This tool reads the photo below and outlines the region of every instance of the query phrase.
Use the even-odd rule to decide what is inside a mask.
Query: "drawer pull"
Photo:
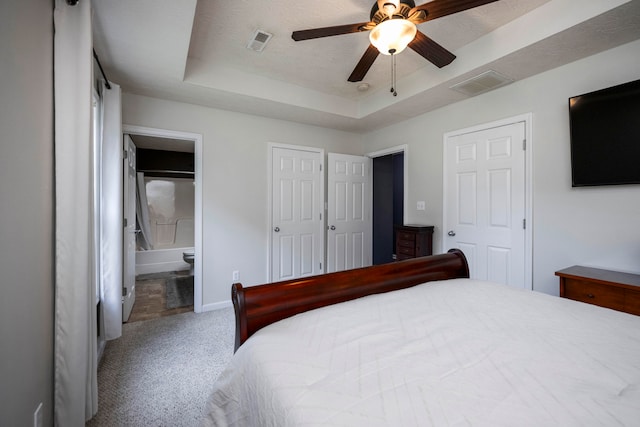
[[[586,295],[588,296],[587,297],[591,299],[595,298],[595,295],[590,293]]]

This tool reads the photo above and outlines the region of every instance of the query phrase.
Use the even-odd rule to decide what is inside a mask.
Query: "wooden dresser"
[[[626,273],[581,266],[574,266],[555,272],[560,279],[560,296],[578,301],[584,302],[633,314],[640,315],[640,274]]]
[[[418,257],[432,255],[432,238],[434,227],[421,225],[394,225],[395,235],[396,235],[395,244],[395,248],[396,260],[401,260]]]

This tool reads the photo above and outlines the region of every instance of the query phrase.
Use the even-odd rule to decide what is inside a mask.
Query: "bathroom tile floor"
[[[176,272],[159,273],[143,275],[136,277],[136,300],[127,323],[158,318],[186,312],[193,311],[193,305],[169,309],[166,308],[166,289],[165,282],[167,278],[184,275],[188,275],[188,271],[174,271]]]

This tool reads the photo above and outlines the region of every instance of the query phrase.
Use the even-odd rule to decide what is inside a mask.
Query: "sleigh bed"
[[[214,385],[203,425],[270,426],[331,425],[336,426],[537,426],[636,425],[640,417],[640,317],[558,297],[468,278],[467,263],[461,251],[453,250],[445,254],[331,274],[252,287],[233,286],[232,295],[236,316],[236,354]]]

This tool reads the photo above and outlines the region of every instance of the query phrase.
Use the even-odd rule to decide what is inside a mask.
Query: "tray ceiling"
[[[358,90],[358,83],[349,83],[347,78],[369,44],[367,32],[296,42],[291,39],[291,31],[368,21],[373,0],[326,0],[313,2],[292,0],[229,1],[215,0],[110,0],[94,2],[94,45],[109,79],[121,85],[125,92],[346,130],[362,132],[389,125],[469,97],[449,87],[492,69],[515,81],[640,38],[640,1],[608,0],[502,0],[418,25],[421,31],[457,55],[457,60],[440,70],[409,49],[397,56],[398,97],[390,96],[391,63],[389,57],[380,55],[363,80],[370,88],[365,91]],[[257,29],[273,35],[261,53],[247,48]]]

